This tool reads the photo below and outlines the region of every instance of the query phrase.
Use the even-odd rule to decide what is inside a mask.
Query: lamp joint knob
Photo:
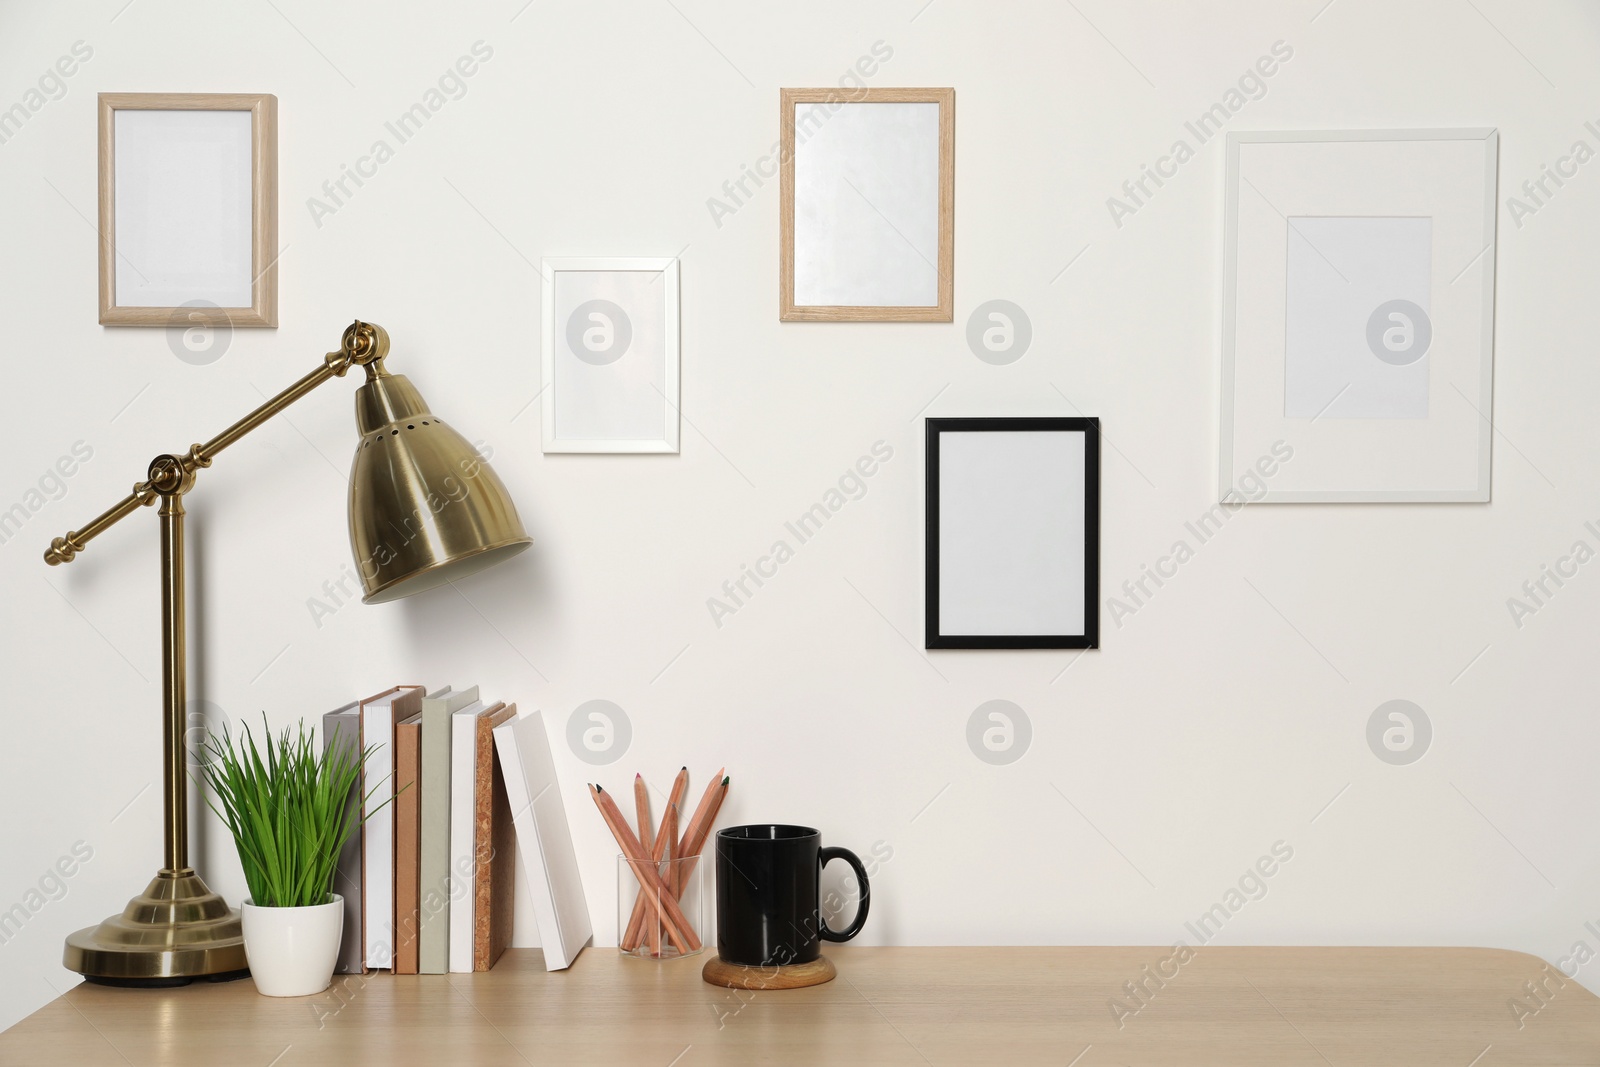
[[[150,463],[146,485],[153,491],[151,501],[156,493],[166,497],[179,496],[191,489],[194,481],[194,468],[186,461],[188,457],[167,454],[155,457]]]

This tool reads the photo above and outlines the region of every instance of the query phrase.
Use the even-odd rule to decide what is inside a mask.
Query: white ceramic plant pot
[[[330,985],[341,942],[344,907],[341,895],[334,894],[329,904],[301,907],[264,907],[255,905],[248,899],[242,904],[241,919],[246,955],[253,980],[261,994],[282,997],[304,996],[320,993]]]

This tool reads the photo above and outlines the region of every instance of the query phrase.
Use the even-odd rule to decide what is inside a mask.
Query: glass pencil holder
[[[617,944],[621,955],[639,959],[668,960],[697,955],[703,950],[706,911],[702,857],[681,858],[637,865],[626,855],[617,856]]]

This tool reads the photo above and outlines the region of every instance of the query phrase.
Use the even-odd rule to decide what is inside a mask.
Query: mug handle
[[[830,846],[821,848],[819,853],[820,867],[825,867],[832,859],[844,859],[853,869],[859,886],[860,894],[856,914],[850,926],[842,932],[836,932],[829,929],[824,921],[819,920],[819,935],[822,940],[836,943],[849,941],[861,931],[868,915],[870,900],[870,887],[867,873],[858,857],[848,849]]]

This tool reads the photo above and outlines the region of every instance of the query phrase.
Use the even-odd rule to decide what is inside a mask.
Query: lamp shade
[[[349,526],[353,553],[363,583],[365,603],[383,603],[442,585],[509,558],[532,544],[504,485],[480,454],[460,433],[437,418],[405,376],[387,374],[380,361],[368,366],[368,379],[355,396],[359,435],[349,487]]]

